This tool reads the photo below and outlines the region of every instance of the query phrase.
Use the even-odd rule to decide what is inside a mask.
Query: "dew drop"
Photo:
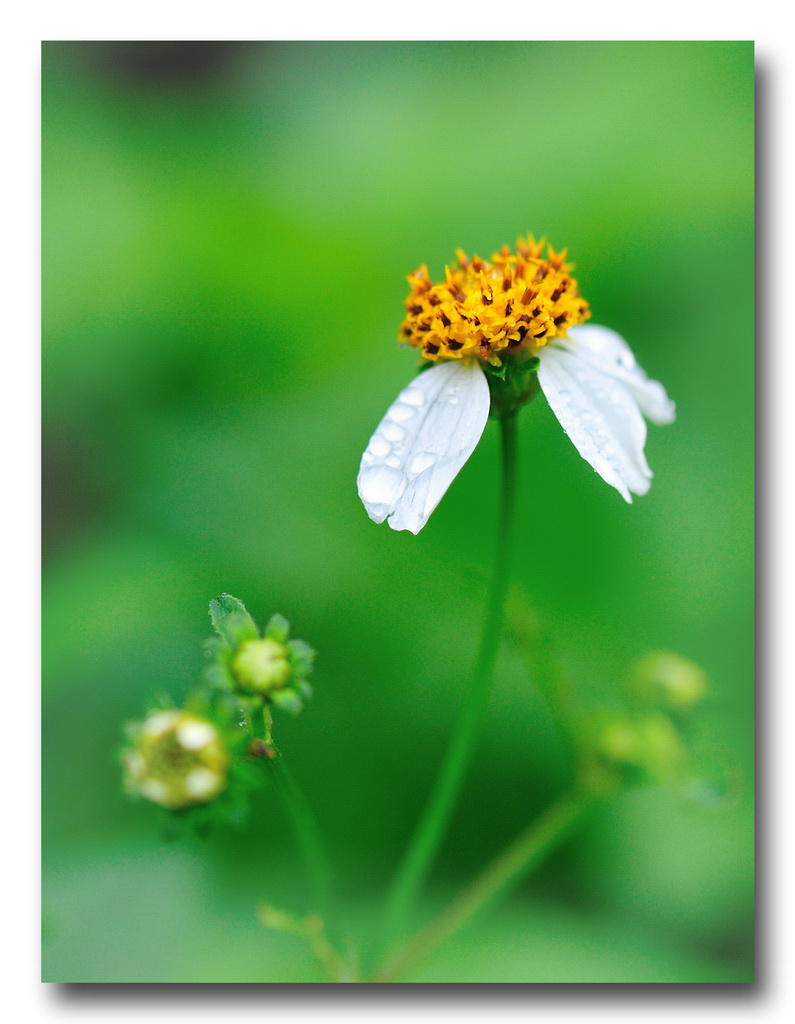
[[[403,422],[412,418],[416,414],[416,409],[410,405],[401,402],[395,404],[390,408],[389,413],[390,419],[396,422]]]
[[[384,460],[386,466],[394,468],[399,468],[401,465],[401,459],[396,455],[390,455]]]
[[[397,469],[383,465],[367,467],[360,475],[358,483],[360,496],[365,503],[391,505],[399,497],[404,488],[405,481],[403,473]]]
[[[436,456],[429,452],[419,452],[413,456],[408,466],[409,473],[414,474],[418,474],[429,468],[437,461]]]
[[[390,442],[397,442],[401,440],[405,437],[406,429],[396,423],[389,422],[384,425],[382,432],[383,436]]]
[[[410,388],[403,393],[401,397],[402,402],[415,407],[421,407],[425,402],[425,396],[423,392],[417,388]]]
[[[376,435],[371,440],[369,447],[369,451],[375,456],[380,458],[388,455],[391,449],[390,443],[383,437]]]

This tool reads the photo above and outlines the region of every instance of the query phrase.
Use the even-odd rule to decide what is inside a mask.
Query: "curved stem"
[[[326,936],[336,930],[336,909],[333,897],[333,876],[319,826],[308,802],[294,777],[274,744],[272,734],[273,722],[270,710],[267,705],[262,708],[262,721],[264,732],[262,739],[263,754],[274,781],[276,790],[291,825],[312,893],[315,912],[299,920],[290,915],[266,905],[260,907],[259,914],[263,924],[273,929],[292,933],[307,942],[332,981],[352,980],[350,969]]]
[[[510,577],[510,553],[514,514],[516,479],[516,412],[500,419],[502,450],[502,486],[494,571],[479,650],[463,701],[461,712],[432,792],[398,871],[387,905],[384,931],[386,944],[403,931],[406,917],[422,885],[443,838],[458,799],[487,704],[499,646],[504,604]]]
[[[292,826],[312,891],[316,913],[330,925],[332,920],[333,910],[332,890],[333,878],[318,824],[305,797],[281,755],[277,754],[268,764],[275,780],[278,794]]]
[[[388,959],[372,980],[379,982],[395,982],[401,978],[488,904],[528,874],[565,837],[587,808],[596,800],[592,794],[575,791],[563,797],[527,828],[493,860],[451,904],[444,912]]]

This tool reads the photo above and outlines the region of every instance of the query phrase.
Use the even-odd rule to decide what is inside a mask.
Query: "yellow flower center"
[[[412,288],[406,304],[408,313],[401,327],[399,339],[421,349],[424,357],[431,360],[473,357],[500,366],[502,353],[533,352],[557,336],[564,336],[568,328],[581,323],[590,317],[589,305],[580,295],[577,283],[569,274],[573,266],[565,263],[566,250],[558,254],[549,245],[547,257],[541,258],[546,239],[536,243],[532,235],[527,240],[519,239],[515,255],[506,245],[488,261],[475,256],[470,260],[461,250],[457,251],[458,266],[445,268],[445,282],[432,284],[425,264],[407,278]]]

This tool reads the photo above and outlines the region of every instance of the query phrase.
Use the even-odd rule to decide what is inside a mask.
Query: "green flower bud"
[[[671,652],[654,652],[646,657],[635,667],[633,682],[635,691],[646,701],[656,704],[671,711],[686,711],[703,698],[707,689],[707,675],[699,666],[679,655]]]
[[[131,729],[133,745],[122,754],[125,773],[125,784],[128,790],[171,810],[179,810],[211,801],[226,787],[229,754],[218,730],[210,721],[185,711],[174,709],[154,712]]]
[[[240,646],[231,662],[231,669],[240,688],[250,692],[265,694],[282,689],[291,681],[292,669],[287,650],[284,645],[270,638],[247,640]]]
[[[610,761],[625,764],[637,764],[640,756],[640,747],[638,731],[630,720],[617,719],[607,724],[599,737],[598,746],[599,752]]]
[[[638,724],[640,759],[641,765],[654,781],[665,781],[678,773],[688,758],[679,734],[671,720],[665,714],[650,714],[642,718]]]
[[[210,617],[217,636],[205,642],[205,650],[208,660],[204,673],[205,680],[214,690],[225,690],[248,696],[260,705],[267,703],[292,714],[298,714],[313,692],[308,678],[312,672],[315,652],[304,640],[290,638],[290,623],[279,613],[272,615],[262,634],[240,600],[228,594],[222,594],[210,603]]]
[[[658,711],[637,717],[608,717],[597,724],[595,732],[595,752],[602,765],[612,767],[626,782],[665,781],[677,774],[685,763],[687,755],[678,732],[668,716]]]

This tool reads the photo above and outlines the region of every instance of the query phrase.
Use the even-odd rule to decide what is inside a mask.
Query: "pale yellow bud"
[[[675,653],[662,651],[651,653],[636,666],[634,674],[635,685],[638,693],[672,711],[681,711],[690,708],[704,697],[707,689],[707,675],[698,665]]]
[[[246,691],[265,694],[282,688],[290,681],[292,670],[285,647],[272,638],[247,640],[242,644],[232,660],[232,671],[240,687]]]
[[[229,756],[218,729],[211,722],[185,711],[175,709],[151,713],[136,731],[133,747],[124,752],[125,783],[128,789],[168,809],[177,810],[213,800],[226,786]]]

